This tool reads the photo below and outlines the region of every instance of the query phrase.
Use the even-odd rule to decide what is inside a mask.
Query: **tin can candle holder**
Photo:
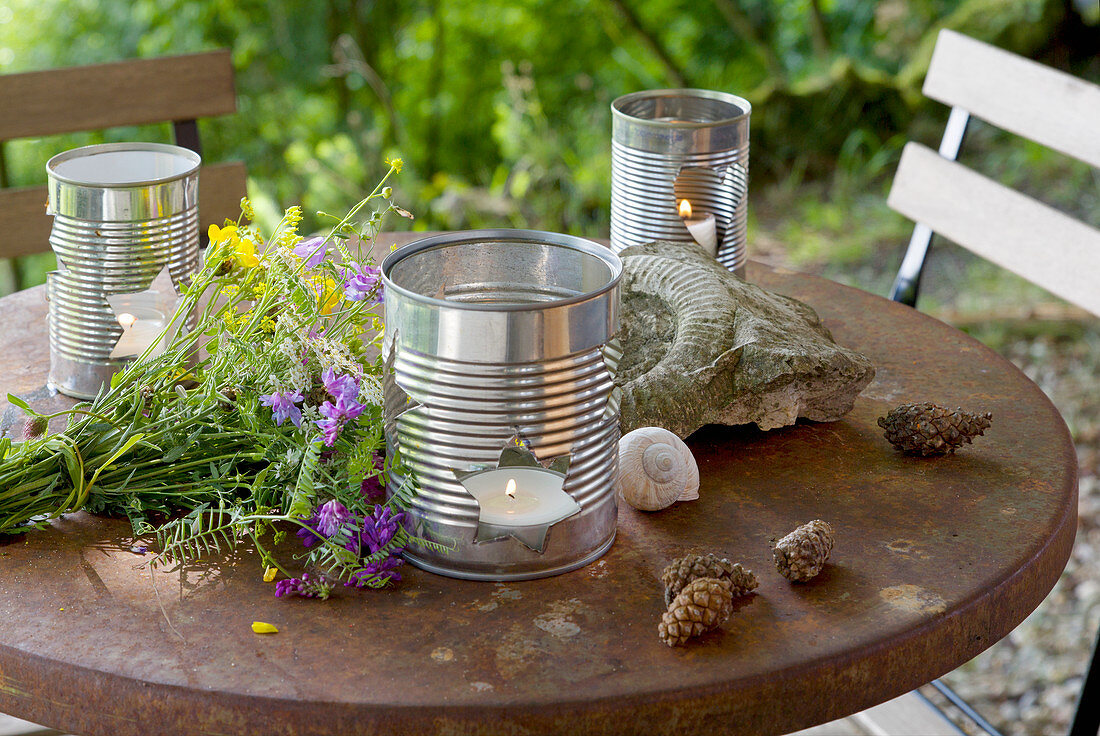
[[[688,243],[698,242],[713,253],[726,268],[743,278],[747,259],[746,231],[749,149],[749,124],[751,109],[749,102],[732,94],[696,89],[647,90],[618,97],[612,104],[613,131],[612,138],[611,245],[616,252],[633,245],[659,240]]]
[[[513,580],[549,576],[577,568],[599,558],[612,544],[616,530],[619,420],[618,395],[615,385],[621,260],[605,246],[567,235],[527,230],[480,230],[432,236],[402,247],[385,258],[381,267],[385,288],[385,409],[388,452],[398,453],[411,478],[390,474],[388,494],[399,493],[403,483],[411,480],[413,489],[406,525],[416,541],[406,551],[406,559],[420,567],[446,576],[484,580]]]
[[[117,314],[109,302],[109,297],[148,291],[161,270],[168,268],[173,289],[197,269],[199,260],[198,175],[201,159],[197,153],[177,146],[146,143],[121,143],[86,146],[56,155],[47,162],[48,192],[47,213],[54,217],[49,243],[58,259],[58,269],[47,276],[51,359],[47,385],[69,396],[91,399],[126,362],[126,357],[111,357],[125,330],[135,327],[135,314]],[[146,325],[136,324],[135,336]]]

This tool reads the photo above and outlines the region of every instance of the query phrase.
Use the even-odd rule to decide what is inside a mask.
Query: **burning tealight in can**
[[[750,105],[746,100],[726,93],[694,89],[648,90],[622,96],[613,102],[611,221],[611,246],[617,252],[629,246],[659,240],[688,243],[698,242],[727,268],[743,278],[747,258],[746,237]]]
[[[390,452],[398,452],[417,483],[407,515],[411,534],[425,543],[410,545],[405,556],[414,564],[440,574],[473,579],[503,580],[541,577],[575,569],[599,557],[613,542],[617,519],[618,399],[612,380],[616,354],[612,342],[618,330],[620,259],[604,246],[567,235],[523,230],[485,230],[436,236],[412,243],[390,254],[382,263],[386,316],[386,434]],[[405,479],[391,475],[389,493],[397,493]]]

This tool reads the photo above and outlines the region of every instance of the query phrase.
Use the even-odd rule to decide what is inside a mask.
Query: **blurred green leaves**
[[[1074,39],[1096,33],[1092,19],[1066,0],[581,0],[407,0],[0,0],[0,73],[232,47],[240,97],[238,114],[201,123],[204,152],[209,160],[242,159],[249,166],[251,193],[259,212],[282,212],[274,203],[300,202],[312,228],[311,212],[342,209],[380,175],[384,156],[403,156],[408,166],[395,183],[397,202],[419,214],[414,227],[426,229],[520,225],[597,236],[608,231],[610,174],[610,101],[621,93],[684,84],[741,93],[753,102],[752,163],[754,190],[763,184],[837,179],[831,195],[860,192],[868,181],[888,176],[903,139],[935,130],[947,112],[919,95],[923,73],[938,29],[946,25],[1029,56],[1042,52],[1063,66],[1083,58]],[[41,183],[45,159],[62,149],[106,139],[169,140],[168,126],[5,143],[10,184]]]

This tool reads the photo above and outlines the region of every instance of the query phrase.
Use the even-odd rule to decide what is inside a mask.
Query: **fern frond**
[[[239,507],[227,507],[222,504],[212,509],[209,504],[202,504],[187,515],[167,523],[157,530],[157,539],[160,550],[152,562],[153,567],[163,564],[184,564],[207,556],[226,553],[235,549],[242,537],[249,532],[252,522]]]
[[[312,499],[314,494],[314,477],[319,461],[321,449],[321,444],[318,440],[307,445],[303,453],[298,478],[293,491],[290,497],[288,507],[284,509],[288,516],[298,518],[304,518],[309,515],[313,507]]]

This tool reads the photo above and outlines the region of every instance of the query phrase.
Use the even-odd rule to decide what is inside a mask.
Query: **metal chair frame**
[[[928,226],[922,223],[916,223],[904,257],[891,289],[890,299],[915,308],[925,264],[930,248],[934,233]],[[956,160],[968,129],[971,113],[957,106],[952,108],[938,150],[940,155],[952,161]]]

